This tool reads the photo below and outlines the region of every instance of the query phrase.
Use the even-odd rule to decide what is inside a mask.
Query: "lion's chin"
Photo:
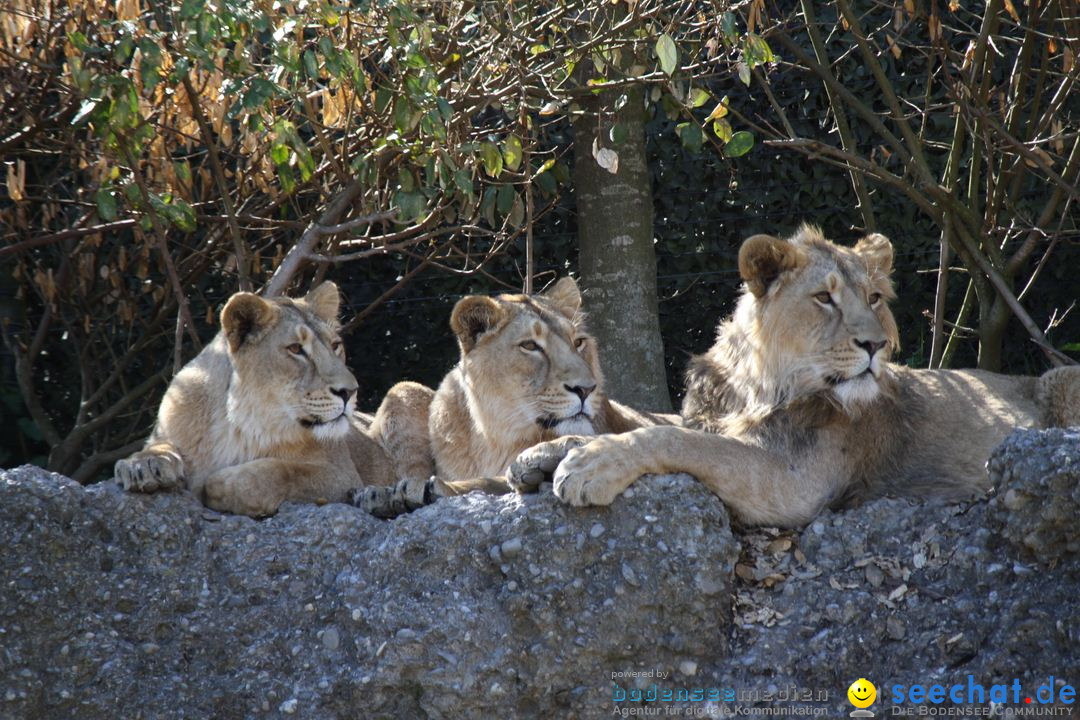
[[[556,435],[560,436],[571,435],[581,435],[590,436],[595,434],[595,429],[591,418],[582,413],[580,413],[570,418],[560,420],[555,424],[553,429]]]
[[[308,426],[316,439],[326,441],[339,439],[345,436],[349,431],[350,425],[347,415],[343,414],[332,420],[323,422],[313,423]]]
[[[880,394],[881,390],[878,380],[871,372],[867,371],[857,376],[835,384],[832,388],[832,393],[843,408],[848,409],[867,404],[877,399]]]

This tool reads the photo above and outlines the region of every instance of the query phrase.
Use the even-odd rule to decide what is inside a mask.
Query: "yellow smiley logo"
[[[866,708],[873,704],[876,698],[876,687],[869,681],[864,678],[861,678],[852,683],[848,690],[848,700],[857,708]]]

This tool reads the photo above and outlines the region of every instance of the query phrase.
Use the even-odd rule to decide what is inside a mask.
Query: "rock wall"
[[[290,506],[263,522],[214,513],[181,493],[139,497],[106,485],[86,487],[28,466],[0,473],[0,718],[403,717],[609,717],[615,709],[663,706],[613,702],[613,692],[659,688],[734,691],[740,701],[669,703],[668,710],[686,716],[721,715],[739,706],[785,704],[792,686],[821,698],[815,706],[832,715],[847,715],[846,686],[861,676],[878,684],[877,712],[887,711],[892,684],[1009,683],[1018,678],[1027,693],[1045,682],[1080,682],[1080,529],[1080,430],[1016,431],[990,460],[991,477],[1002,485],[990,498],[970,505],[935,507],[889,498],[843,513],[825,513],[800,533],[763,529],[732,533],[721,503],[687,476],[647,478],[609,508],[578,510],[562,506],[550,496],[453,498],[391,522],[378,521],[346,506]]]

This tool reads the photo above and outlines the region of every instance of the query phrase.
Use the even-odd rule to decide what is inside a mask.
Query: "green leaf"
[[[626,125],[622,123],[616,123],[609,129],[609,137],[613,144],[618,145],[625,143],[628,138],[628,131]]]
[[[541,172],[534,176],[534,182],[540,189],[542,191],[548,194],[554,194],[557,190],[557,182],[553,173],[547,172]]]
[[[503,157],[498,148],[494,143],[486,142],[481,147],[481,157],[484,168],[488,175],[494,178],[498,177],[503,168]]]
[[[701,129],[696,122],[689,122],[687,123],[682,123],[676,126],[676,131],[684,147],[695,152],[699,151],[702,147],[704,140]]]
[[[733,131],[729,122],[725,119],[721,118],[717,118],[713,123],[713,129],[715,133],[725,144],[731,141],[733,136]]]
[[[750,68],[746,62],[740,62],[737,63],[737,70],[739,79],[744,85],[749,86],[751,79],[751,75]]]
[[[319,71],[317,58],[313,50],[309,49],[303,53],[303,60],[305,69],[309,77],[313,80],[319,80]]]
[[[425,213],[427,202],[425,196],[419,192],[397,192],[395,205],[399,208],[401,218],[407,220],[416,220],[422,218]]]
[[[388,90],[381,88],[375,91],[374,105],[376,112],[380,114],[384,113],[389,106],[393,98],[393,94]]]
[[[1060,349],[1061,350],[1069,352],[1080,352],[1080,342],[1071,342],[1073,343],[1068,343],[1061,346]]]
[[[449,102],[443,98],[441,96],[435,100],[439,111],[445,122],[450,122],[453,116],[453,109]]]
[[[179,16],[181,20],[189,20],[200,17],[204,12],[206,0],[183,0],[180,11]]]
[[[517,196],[512,185],[508,183],[499,186],[496,199],[496,209],[500,215],[504,215],[508,213],[512,207]]]
[[[726,143],[724,150],[726,156],[732,158],[739,157],[746,154],[754,146],[754,137],[749,131],[741,130],[733,134],[731,140]]]
[[[454,173],[454,181],[459,190],[471,197],[473,196],[475,192],[473,182],[470,173],[464,170],[459,170]]]
[[[761,37],[755,34],[748,34],[745,42],[744,57],[747,64],[751,69],[759,65],[767,63],[774,62],[776,59],[771,49],[766,41]]]
[[[705,89],[696,88],[691,91],[689,100],[692,108],[698,108],[704,105],[712,97]]]
[[[315,162],[310,152],[306,146],[301,143],[297,143],[293,145],[297,153],[298,166],[301,173],[301,179],[305,182],[310,179],[315,169]]]
[[[275,165],[283,165],[288,163],[289,157],[289,148],[284,143],[276,142],[271,145],[271,158]]]
[[[393,113],[394,127],[403,134],[408,132],[410,128],[410,123],[412,114],[410,105],[404,98],[400,98],[395,104]]]
[[[79,51],[84,52],[89,48],[89,42],[84,34],[78,31],[71,31],[66,34],[69,40]]]
[[[179,228],[185,232],[193,232],[197,227],[197,222],[195,213],[192,207],[182,199],[174,197],[172,201],[169,205],[171,209],[169,216],[170,221]]]
[[[290,195],[295,191],[296,183],[294,175],[291,168],[286,164],[279,164],[276,168],[279,180],[282,190],[286,195]]]
[[[138,43],[141,56],[139,66],[140,73],[144,89],[151,92],[161,79],[160,66],[162,62],[162,53],[160,47],[154,42],[145,38]]]
[[[735,13],[728,11],[722,14],[721,19],[721,30],[725,40],[730,44],[737,40],[738,34]]]
[[[670,76],[677,69],[678,63],[678,51],[673,40],[669,35],[665,33],[660,36],[656,43],[655,51],[660,63],[661,68],[664,73]]]
[[[117,202],[113,191],[109,188],[102,187],[96,192],[95,197],[99,217],[106,222],[110,222],[116,219],[117,215]]]
[[[508,136],[504,144],[503,151],[503,155],[505,167],[512,171],[517,171],[522,159],[523,154],[522,145],[520,138],[513,134]]]
[[[119,65],[127,62],[134,50],[135,45],[133,40],[130,36],[125,34],[118,40],[113,49],[113,58],[115,63]]]

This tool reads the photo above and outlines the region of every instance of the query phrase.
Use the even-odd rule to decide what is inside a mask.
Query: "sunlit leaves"
[[[504,144],[503,150],[504,166],[512,172],[516,172],[521,163],[523,150],[521,139],[515,135],[511,134],[506,140]]]
[[[678,66],[678,50],[673,39],[668,34],[664,33],[658,39],[655,46],[655,52],[660,64],[661,70],[669,76],[673,74]]]
[[[485,142],[481,147],[481,156],[484,169],[489,176],[496,179],[501,173],[503,169],[504,163],[503,155],[499,150],[498,146],[491,142]]]
[[[731,138],[726,144],[724,148],[725,155],[732,158],[739,157],[750,151],[754,144],[754,137],[750,132],[743,130],[734,133]]]

